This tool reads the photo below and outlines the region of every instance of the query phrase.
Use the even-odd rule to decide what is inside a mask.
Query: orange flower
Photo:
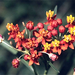
[[[41,54],[37,53],[37,50],[33,50],[35,51],[31,52],[31,56],[30,54],[28,58],[29,60],[29,66],[30,66],[34,63],[37,65],[39,65],[38,58],[39,60],[40,55]]]
[[[68,48],[68,46],[72,49],[74,49],[73,43],[74,41],[71,35],[64,35],[64,39],[62,39],[66,42],[63,43],[67,46],[65,47]]]
[[[46,11],[46,15],[48,19],[49,17],[51,19],[53,17],[54,11],[49,10],[49,12]]]
[[[50,51],[51,44],[46,43],[42,46],[44,46],[44,52]]]
[[[69,32],[74,40],[75,42],[75,26],[69,28]]]
[[[27,40],[23,46],[28,49],[36,47],[38,47],[38,42],[37,44],[36,39],[30,38],[31,39],[27,39]]]
[[[53,47],[52,51],[55,53],[58,52],[59,56],[61,53],[61,49],[60,40],[59,42],[56,38],[54,41],[53,40],[51,44]]]
[[[70,16],[67,16],[67,23],[69,24],[65,25],[66,28],[70,28],[70,27],[74,26],[74,16],[73,18],[71,14]]]
[[[9,24],[11,23],[7,23],[6,28],[9,30],[7,31],[12,31],[12,30],[14,27],[13,23]]]
[[[73,18],[71,14],[70,16],[67,16],[67,23],[68,23],[72,24],[74,20],[74,16]]]
[[[45,31],[44,27],[43,29],[40,29],[39,32],[35,31],[34,30],[33,35],[37,37],[36,41],[39,43],[42,42],[42,44],[45,44],[45,42],[47,35],[48,31]]]

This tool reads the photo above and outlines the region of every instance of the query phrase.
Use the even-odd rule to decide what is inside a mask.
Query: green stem
[[[48,63],[45,56],[43,58],[42,56],[43,63],[44,61],[45,68],[44,75],[47,75],[48,71],[50,67],[48,64]]]
[[[31,31],[29,31],[29,40],[31,37]]]
[[[32,66],[34,70],[35,75],[39,75],[34,65],[34,63]]]

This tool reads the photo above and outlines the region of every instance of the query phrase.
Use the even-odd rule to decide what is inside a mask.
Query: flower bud
[[[26,28],[30,30],[31,30],[35,27],[33,27],[34,23],[32,21],[28,21],[26,25]]]
[[[58,56],[52,53],[50,53],[49,56],[52,61],[56,61],[58,58]]]
[[[63,26],[59,26],[59,31],[60,33],[64,33],[65,31],[65,27]]]
[[[14,68],[18,68],[19,64],[19,60],[20,61],[17,57],[17,59],[13,59],[12,64]]]
[[[59,25],[58,24],[56,20],[53,20],[51,25],[55,28]]]
[[[48,31],[52,31],[53,30],[53,26],[49,25],[47,28]]]
[[[51,32],[53,36],[55,36],[59,33],[58,32],[55,28],[54,30],[51,31],[53,32]]]
[[[37,24],[37,25],[39,29],[43,29],[44,28],[44,24],[40,22]]]
[[[25,59],[27,62],[29,55],[25,55],[24,57],[24,61]]]
[[[59,19],[58,17],[57,21],[58,25],[61,25],[62,23],[62,19]]]

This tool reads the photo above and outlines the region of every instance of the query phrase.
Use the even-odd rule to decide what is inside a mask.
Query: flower
[[[74,48],[73,44],[74,40],[71,35],[64,35],[64,39],[62,39],[66,42],[63,43],[67,46],[64,47],[68,48],[68,45],[71,49],[75,49]]]
[[[38,33],[37,31],[33,31],[33,35],[37,37],[36,41],[39,43],[42,42],[42,44],[45,44],[45,42],[48,32],[48,30],[46,30],[43,28],[44,29],[39,29]]]
[[[11,23],[7,23],[6,28],[9,30],[7,31],[12,31],[12,30],[14,27],[13,23],[9,24]]]
[[[71,14],[70,16],[67,16],[67,23],[68,23],[72,24],[74,20],[74,16],[73,18]]]
[[[71,28],[69,27],[75,26],[74,17],[73,18],[71,14],[70,16],[67,16],[67,22],[68,24],[64,26],[67,28]]]
[[[23,45],[25,48],[30,49],[30,48],[35,48],[35,47],[38,47],[38,42],[36,41],[36,38],[33,37],[33,38],[31,38],[26,40],[25,44]],[[34,38],[34,39],[33,39]]]
[[[49,10],[49,13],[47,10],[46,13],[47,18],[51,18],[50,19],[53,17],[54,11]]]
[[[44,52],[48,52],[46,51],[50,50],[51,44],[46,43],[42,46],[44,46]]]
[[[75,42],[75,26],[69,28],[69,32],[72,36],[72,37],[74,40]]]
[[[30,66],[34,63],[37,65],[39,65],[38,58],[39,60],[40,54],[41,53],[37,53],[37,50],[34,50],[30,52],[32,54],[26,57],[29,59],[29,66]]]
[[[59,41],[55,39],[56,40],[52,41],[53,47],[59,47],[60,41]]]

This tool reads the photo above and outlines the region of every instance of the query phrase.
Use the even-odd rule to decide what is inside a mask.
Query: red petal
[[[19,40],[20,39],[16,37],[14,40],[16,41],[14,42],[18,42]]]
[[[67,28],[69,27],[69,24],[64,26]]]
[[[64,44],[66,45],[61,45],[61,49],[64,51],[68,48],[68,44]]]
[[[17,42],[16,47],[17,48],[19,48],[21,46],[21,42]]]
[[[30,67],[33,63],[33,60],[30,59],[29,64]]]
[[[35,26],[33,30],[36,30],[38,27],[39,26]]]
[[[61,49],[58,48],[58,53],[60,56],[61,52]]]
[[[43,23],[46,25],[47,25],[50,23],[48,22]]]
[[[25,29],[20,33],[24,34],[25,33]]]
[[[43,37],[41,36],[39,37],[38,37],[36,41],[39,43],[41,42]]]
[[[43,46],[45,43],[45,39],[43,37],[42,42]]]
[[[34,62],[36,65],[40,65],[38,61],[34,61]]]
[[[33,34],[34,36],[39,37],[41,35],[35,30],[34,29]]]
[[[69,47],[72,49],[74,49],[74,47],[72,43],[70,43]]]
[[[55,53],[57,52],[57,48],[55,47],[51,50]]]

